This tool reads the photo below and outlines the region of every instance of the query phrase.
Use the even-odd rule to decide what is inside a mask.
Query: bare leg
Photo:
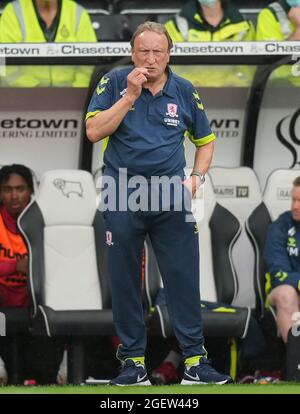
[[[294,313],[299,311],[299,296],[296,290],[291,286],[287,285],[283,285],[275,288],[271,291],[270,296],[270,301],[271,305],[276,307],[277,313],[277,324],[281,335],[284,342],[286,343],[289,330],[295,322],[292,318]]]

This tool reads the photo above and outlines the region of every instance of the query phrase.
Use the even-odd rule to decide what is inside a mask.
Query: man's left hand
[[[200,184],[200,179],[198,176],[194,175],[192,176],[190,176],[190,177],[183,181],[183,185],[188,189],[192,196],[192,198],[194,198],[196,194],[197,189],[200,187],[201,183]]]

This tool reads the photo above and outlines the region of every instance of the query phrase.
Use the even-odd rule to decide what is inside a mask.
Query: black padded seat
[[[244,338],[247,333],[251,312],[250,307],[232,307],[231,303],[236,294],[238,287],[237,279],[231,258],[231,249],[240,231],[240,223],[227,209],[216,203],[215,197],[210,177],[207,176],[205,186],[200,193],[199,198],[193,201],[192,209],[198,225],[200,240],[200,282],[201,299],[213,303],[220,302],[228,306],[228,310],[224,309],[220,312],[207,308],[203,309],[203,319],[204,335],[214,337],[225,337]],[[154,252],[149,239],[147,241],[145,251],[146,262],[145,285],[150,316],[148,324],[150,334],[166,337],[174,335],[171,326],[166,306],[155,303],[158,291],[162,286],[161,278]],[[199,307],[200,305],[200,291],[199,293]]]
[[[291,201],[291,192],[293,180],[300,175],[300,170],[294,169],[277,169],[268,176],[263,193],[263,198],[261,203],[253,210],[246,223],[246,228],[256,253],[255,258],[255,284],[257,303],[257,309],[260,316],[263,317],[265,312],[265,279],[266,267],[263,259],[263,255],[268,228],[271,223],[278,218],[279,215],[290,209]],[[272,313],[275,313],[272,308]]]

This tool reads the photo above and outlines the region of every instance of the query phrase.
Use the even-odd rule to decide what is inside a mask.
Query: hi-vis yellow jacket
[[[288,16],[288,12],[290,8],[288,4],[284,1],[277,1],[270,4],[259,13],[257,24],[257,34],[256,39],[259,41],[266,41],[271,40],[284,41],[288,39],[295,29],[294,23],[289,20]]]
[[[199,12],[199,4],[198,0],[192,0],[183,7],[180,13],[164,24],[174,42],[194,42],[225,41],[248,41],[255,40],[255,31],[253,23],[243,18],[243,17],[237,9],[231,5],[224,6],[224,18],[217,27],[210,26],[203,18]]]
[[[289,20],[288,15],[290,7],[285,0],[280,0],[270,4],[259,13],[257,24],[257,34],[256,41],[286,41],[295,30],[295,24]],[[284,65],[274,71],[271,79],[280,84],[286,85],[288,84],[300,87],[300,76],[293,76],[292,71],[292,65]]]
[[[226,41],[251,41],[255,40],[255,30],[252,22],[245,19],[236,8],[230,5],[224,6],[224,17],[218,26],[214,28],[205,21],[200,13],[199,4],[198,0],[191,0],[184,6],[179,15],[175,16],[166,22],[165,26],[174,42],[206,42],[217,41],[221,42]],[[250,86],[254,71],[252,68],[245,66],[214,66],[177,66],[172,68],[175,72],[191,81],[196,86],[218,87],[225,86]]]
[[[7,74],[3,82],[11,86],[22,87],[49,86],[88,86],[91,69],[82,67],[80,69],[70,66],[55,66],[51,67],[43,66],[24,66],[22,67],[8,67]],[[33,2],[33,0],[15,0],[8,4],[4,10],[0,20],[0,43],[17,43],[22,42],[43,43],[47,42],[42,28],[40,25]],[[63,43],[72,42],[96,42],[97,40],[90,18],[86,10],[75,2],[71,0],[62,0],[58,26],[54,41]]]

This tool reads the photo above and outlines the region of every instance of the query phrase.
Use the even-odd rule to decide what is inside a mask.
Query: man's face
[[[292,190],[292,195],[291,193],[292,198],[292,202],[291,206],[292,216],[295,221],[300,221],[300,186],[294,186]]]
[[[145,31],[136,37],[134,42],[134,46],[132,50],[132,61],[136,67],[142,67],[147,69],[149,74],[147,77],[151,83],[161,78],[165,71],[167,65],[169,61],[170,55],[168,48],[168,41],[165,35],[150,31]]]
[[[3,182],[0,191],[0,198],[3,205],[11,216],[17,218],[21,213],[30,201],[30,197],[32,192],[28,186],[26,182],[20,175],[13,173],[6,182]]]

